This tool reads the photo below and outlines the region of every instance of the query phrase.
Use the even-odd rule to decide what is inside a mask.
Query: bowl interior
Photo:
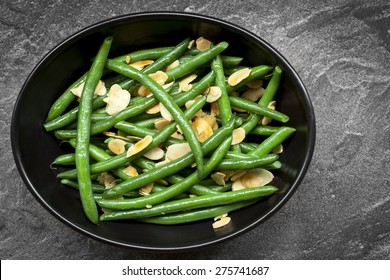
[[[314,143],[314,116],[309,98],[298,76],[284,58],[266,43],[249,32],[231,24],[218,20],[197,15],[169,13],[148,13],[131,15],[115,18],[89,27],[69,38],[54,49],[39,63],[23,86],[15,107],[12,124],[12,142],[16,163],[23,179],[30,190],[41,204],[45,206],[53,215],[74,228],[92,237],[114,244],[137,248],[160,250],[177,250],[194,248],[218,242],[230,238],[247,230],[264,220],[277,211],[293,193],[306,171],[312,154]],[[64,152],[64,147],[53,137],[52,133],[47,133],[42,126],[51,105],[62,92],[74,81],[89,69],[91,59],[96,53],[103,39],[106,35],[113,35],[114,39],[110,58],[143,48],[175,45],[184,38],[189,36],[195,38],[203,36],[215,42],[227,41],[230,45],[225,53],[245,57],[243,64],[250,65],[266,64],[273,65],[279,64],[284,71],[282,82],[277,101],[278,109],[292,117],[287,125],[295,127],[297,131],[285,144],[285,152],[281,155],[282,169],[276,172],[276,177],[273,184],[280,188],[280,192],[262,202],[231,214],[232,220],[230,225],[218,231],[213,230],[210,220],[175,226],[164,226],[125,221],[121,222],[105,222],[96,226],[87,221],[82,210],[77,191],[61,185],[56,177],[57,171],[49,168],[53,159]]]

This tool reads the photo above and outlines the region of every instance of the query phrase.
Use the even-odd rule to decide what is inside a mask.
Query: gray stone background
[[[242,259],[390,259],[390,253],[390,139],[390,5],[388,1],[334,1],[224,1],[169,0],[159,1],[88,1],[42,0],[30,1],[0,0],[0,11],[0,164],[1,168],[0,193],[0,259]],[[73,33],[98,21],[129,13],[156,10],[184,11],[213,16],[232,22],[252,31],[270,43],[286,57],[299,73],[311,96],[317,120],[317,142],[312,164],[304,181],[291,200],[274,216],[260,226],[237,238],[216,246],[189,253],[154,254],[119,248],[92,240],[67,227],[43,209],[24,186],[14,163],[10,142],[10,126],[13,107],[21,86],[37,62],[52,48]]]

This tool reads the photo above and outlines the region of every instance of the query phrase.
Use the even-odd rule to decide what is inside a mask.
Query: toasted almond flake
[[[136,142],[141,140],[142,138],[137,136],[129,135],[125,137],[129,140],[128,141],[132,142]]]
[[[207,114],[202,117],[209,125],[210,125],[213,130],[214,131],[218,129],[218,124],[216,119],[215,116],[209,115]]]
[[[271,118],[267,117],[263,117],[261,121],[262,126],[263,125],[266,125],[270,123],[272,120]],[[276,106],[276,101],[271,101],[268,105],[267,107],[270,109],[275,110]]]
[[[128,166],[124,169],[123,170],[124,173],[129,176],[132,177],[139,175],[137,169],[131,165]]]
[[[225,185],[225,181],[224,179],[226,175],[224,173],[220,172],[216,172],[214,173],[210,176],[214,181],[216,184],[221,185]]]
[[[131,60],[130,56],[126,56],[125,58],[125,62],[128,64],[129,64]]]
[[[149,108],[145,111],[148,114],[156,114],[160,112],[160,107],[159,103]]]
[[[216,229],[223,227],[229,224],[231,220],[231,218],[227,216],[228,217],[224,217],[219,220],[215,221],[212,225],[213,228]]]
[[[197,195],[193,194],[189,194],[189,197],[192,198],[197,197]]]
[[[127,153],[127,157],[129,157],[133,155],[138,153],[144,149],[153,141],[153,137],[150,135],[146,135],[145,137],[136,143],[128,149]]]
[[[166,159],[165,160],[155,163],[155,167],[160,167],[170,162],[170,160]]]
[[[164,157],[164,151],[160,148],[158,147],[154,147],[154,148],[144,154],[144,158],[145,157],[151,160],[158,160]]]
[[[169,121],[172,121],[173,119],[172,115],[171,114],[161,102],[159,104],[160,113],[163,118]]]
[[[213,130],[209,123],[201,117],[196,117],[194,121],[192,122],[192,126],[195,132],[195,134],[199,142],[202,143],[208,139],[213,133]]]
[[[171,87],[174,83],[173,81],[167,84],[163,84],[162,87],[165,89],[167,89]]]
[[[232,185],[232,191],[236,191],[238,190],[245,189],[245,187],[242,183],[240,179],[239,179],[235,181],[234,181]]]
[[[269,171],[265,169],[259,168],[255,169],[253,169],[246,172],[240,179],[241,182],[244,187],[249,188],[263,186],[271,182],[274,178],[273,174]]]
[[[102,100],[107,103],[105,111],[110,115],[114,115],[120,112],[126,108],[130,102],[131,97],[130,93],[126,90],[124,90],[117,84],[113,84],[115,85],[112,85],[108,93],[106,98]]]
[[[283,145],[281,144],[277,145],[272,151],[273,153],[278,154],[282,153],[283,151]]]
[[[180,65],[180,61],[178,60],[173,61],[170,65],[167,66],[166,70],[170,70]]]
[[[201,97],[199,96],[196,97],[192,100],[187,101],[185,104],[186,109],[190,108],[195,102],[198,97]],[[195,115],[197,117],[202,117],[207,114],[205,112],[204,113],[202,109],[201,109],[197,111]]]
[[[238,84],[243,80],[248,77],[251,71],[251,69],[249,68],[244,68],[237,71],[230,75],[228,79],[228,83],[230,86],[234,86]]]
[[[214,221],[216,221],[228,216],[228,214],[226,213],[223,214],[216,217],[214,217]]]
[[[162,129],[171,123],[167,120],[163,118],[160,118],[156,120],[155,119],[154,126],[157,130],[161,130]]]
[[[124,140],[123,141],[129,142],[129,139],[126,137],[121,136],[116,134],[116,133],[108,131],[106,131],[102,133],[104,135],[112,138]]]
[[[165,72],[161,71],[157,71],[157,72],[150,74],[149,73],[149,77],[156,81],[159,85],[164,85],[167,80],[168,80],[168,76]]]
[[[141,85],[138,89],[137,91],[138,95],[139,96],[146,97],[150,95],[152,93],[143,85]]]
[[[113,152],[114,154],[118,155],[124,153],[126,149],[125,148],[126,142],[121,139],[114,139],[110,141],[109,140],[108,146],[109,150]]]
[[[198,77],[197,76],[196,74],[193,74],[183,79],[179,82],[179,91],[187,91],[193,86],[189,84]]]
[[[210,103],[210,114],[214,116],[218,116],[220,113],[218,102],[212,102],[214,103]]]
[[[227,170],[225,171],[218,171],[220,172],[224,174],[225,174],[224,181],[228,181],[232,175],[233,175],[235,171],[231,170]]]
[[[179,140],[183,140],[184,139],[183,135],[176,131],[177,132],[174,132],[171,136],[171,137]]]
[[[145,206],[145,207],[149,209],[153,207],[153,206],[149,204]]]
[[[166,159],[171,160],[171,161],[181,157],[191,152],[191,149],[189,143],[185,142],[187,143],[181,143],[175,144],[168,146],[166,154]]]
[[[245,138],[246,137],[245,130],[241,127],[234,129],[232,135],[232,145],[235,145],[242,142]]]
[[[242,177],[246,172],[245,170],[240,170],[236,172],[231,176],[230,180],[233,182],[236,181]]]
[[[193,46],[195,42],[195,40],[191,40],[188,45],[188,49],[191,49]]]
[[[183,132],[179,125],[176,125],[177,131],[178,133],[183,134]]]
[[[259,88],[249,89],[244,92],[240,97],[250,101],[254,102],[258,100],[263,94],[265,90],[265,89],[261,87]]]
[[[105,95],[107,91],[105,85],[106,84],[102,81],[100,79],[96,87],[94,92],[94,96],[98,95],[100,96]],[[74,95],[80,98],[83,90],[84,88],[85,82],[82,82],[80,85],[70,90]]]
[[[115,178],[107,172],[103,172],[98,176],[97,181],[100,183],[98,184],[104,185],[106,189],[114,187],[116,185]]]
[[[151,192],[154,186],[154,182],[150,183],[140,188],[139,191],[138,191],[140,195],[145,196],[150,195]]]
[[[263,83],[263,80],[252,80],[246,83],[246,84],[249,88],[254,89],[256,89],[262,87]]]
[[[142,69],[148,65],[152,64],[155,61],[151,60],[141,60],[143,61],[139,61],[132,63],[128,64],[128,65],[141,71]]]
[[[216,86],[211,86],[206,90],[207,92],[207,97],[206,101],[209,103],[215,102],[216,101],[221,97],[222,93],[220,87]]]
[[[196,41],[196,48],[201,51],[204,51],[209,49],[211,45],[211,41],[208,40],[203,37],[199,37]]]

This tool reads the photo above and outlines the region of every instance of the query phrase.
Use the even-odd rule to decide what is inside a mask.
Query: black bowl
[[[86,28],[67,39],[56,47],[39,62],[26,81],[19,95],[14,109],[11,134],[14,157],[21,176],[29,189],[39,202],[52,214],[66,224],[90,237],[113,244],[133,248],[156,250],[187,250],[220,242],[239,235],[264,221],[279,210],[293,194],[307,171],[313,152],[315,140],[315,120],[311,102],[302,82],[294,70],[284,57],[266,42],[249,31],[222,20],[194,14],[165,12],[154,12],[126,15],[107,20]],[[215,42],[226,41],[230,43],[227,53],[245,57],[245,65],[280,65],[284,72],[277,103],[279,110],[290,116],[291,120],[287,125],[294,127],[298,130],[285,144],[285,152],[279,157],[284,166],[277,171],[273,184],[281,190],[277,194],[253,206],[231,213],[232,223],[222,230],[214,231],[209,220],[174,226],[153,225],[135,222],[103,222],[97,226],[89,222],[84,214],[76,191],[61,185],[50,165],[54,158],[64,152],[52,133],[47,133],[42,126],[51,105],[64,90],[90,67],[91,59],[96,53],[104,37],[113,34],[114,40],[110,56],[112,57],[142,48],[174,45],[184,38],[190,36],[196,38],[203,36]]]

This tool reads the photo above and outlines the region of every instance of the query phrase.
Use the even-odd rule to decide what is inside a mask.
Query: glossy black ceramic
[[[153,12],[127,15],[106,20],[84,29],[64,41],[44,57],[34,69],[23,86],[15,106],[12,122],[12,146],[16,163],[22,178],[29,189],[39,202],[52,214],[66,224],[90,237],[113,244],[127,247],[154,250],[186,250],[200,247],[223,241],[236,236],[260,224],[274,214],[292,196],[305,174],[313,153],[315,138],[315,122],[312,105],[302,82],[290,64],[270,45],[249,31],[227,22],[218,19],[186,13]],[[285,143],[285,151],[280,158],[284,167],[275,173],[276,177],[273,184],[280,188],[280,192],[258,204],[231,214],[232,220],[230,225],[218,231],[213,230],[210,220],[174,226],[153,225],[129,221],[101,223],[97,226],[89,222],[85,217],[79,200],[77,191],[61,185],[50,165],[54,158],[64,152],[56,139],[44,130],[43,125],[50,106],[63,91],[90,67],[91,58],[95,55],[103,39],[106,35],[113,35],[114,39],[110,57],[149,47],[166,46],[174,45],[187,36],[194,38],[203,36],[215,42],[226,41],[230,43],[227,54],[245,57],[243,64],[252,66],[260,64],[280,65],[284,71],[282,82],[277,101],[278,109],[291,117],[291,121],[287,125],[295,127],[298,131]]]

